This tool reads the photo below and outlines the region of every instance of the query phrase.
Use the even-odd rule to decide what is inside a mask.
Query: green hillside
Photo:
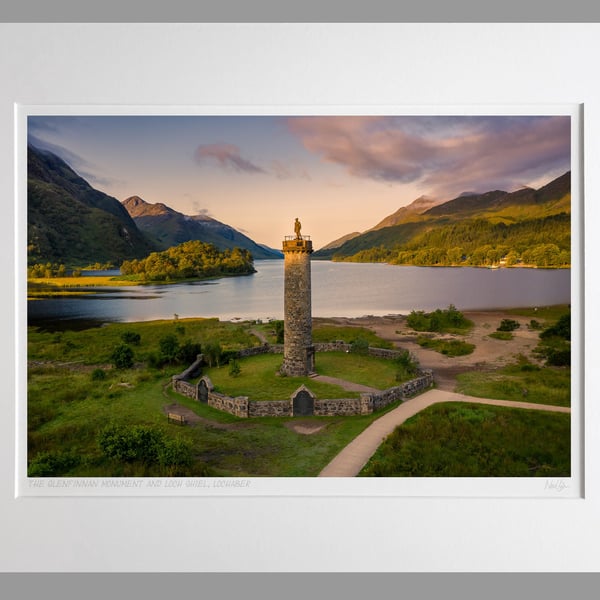
[[[93,188],[63,161],[52,153],[28,147],[28,170],[27,213],[28,237],[27,248],[29,264],[43,262],[62,263],[70,267],[84,266],[94,262],[120,264],[123,260],[143,257],[155,248],[139,230],[119,201]]]
[[[527,188],[511,193],[500,191],[466,195],[435,206],[419,215],[411,214],[406,221],[393,226],[371,230],[333,249],[317,251],[313,257],[340,261],[377,262],[425,266],[458,266],[462,265],[483,266],[511,266],[522,264],[544,267],[565,267],[570,265],[571,226],[570,209],[570,171],[538,190]]]

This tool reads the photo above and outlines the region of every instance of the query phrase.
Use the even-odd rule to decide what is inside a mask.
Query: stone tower
[[[311,286],[311,272],[310,255],[313,251],[310,237],[300,235],[300,221],[296,219],[294,236],[286,236],[283,242],[284,262],[284,358],[281,370],[283,374],[290,376],[304,376],[314,372],[314,347],[312,343]]]

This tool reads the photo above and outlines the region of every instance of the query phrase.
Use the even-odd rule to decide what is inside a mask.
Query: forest
[[[508,224],[503,222],[493,223],[484,219],[472,219],[456,222],[422,232],[409,240],[389,248],[382,244],[378,246],[361,250],[350,256],[334,255],[332,260],[354,262],[385,262],[393,264],[424,266],[500,266],[569,267],[571,259],[570,215],[564,213],[556,215]]]

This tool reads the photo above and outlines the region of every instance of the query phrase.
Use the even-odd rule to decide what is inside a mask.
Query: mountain
[[[376,225],[367,231],[382,229],[386,227],[394,226],[414,219],[419,215],[444,201],[434,199],[427,196],[421,196],[408,205],[402,207],[392,214],[386,217]]]
[[[205,215],[190,216],[178,212],[163,203],[149,203],[138,196],[133,196],[123,200],[122,205],[135,222],[138,228],[142,231],[162,249],[177,245],[190,240],[197,240],[213,244],[222,250],[229,248],[239,247],[250,251],[255,259],[265,259],[282,258],[282,253],[258,244],[232,227]]]
[[[38,149],[28,145],[28,186],[27,191],[28,263],[45,262],[62,263],[69,266],[84,266],[94,262],[120,264],[124,259],[141,258],[156,249],[139,230],[131,217],[118,200],[94,188],[74,171],[67,163],[51,152]]]
[[[425,217],[431,217],[444,215],[452,217],[463,217],[476,216],[490,218],[504,218],[508,221],[547,216],[561,212],[570,212],[570,195],[571,173],[567,172],[536,191],[528,186],[511,193],[497,190],[481,194],[462,195],[454,199],[432,208],[423,213]]]
[[[347,234],[327,244],[320,249],[320,251],[327,250],[332,250],[338,248],[348,241],[352,239],[361,235],[361,232],[352,232],[354,233]]]
[[[428,206],[422,197],[385,218],[372,228],[334,248],[322,249],[314,253],[313,258],[341,260],[400,262],[404,264],[455,264],[469,260],[476,261],[475,256],[483,256],[484,249],[491,256],[505,253],[512,249],[520,256],[531,246],[553,245],[554,260],[565,260],[570,248],[570,171],[538,189],[525,187],[514,192],[494,190],[483,193],[466,193],[448,201]]]
[[[325,254],[330,254],[335,250],[339,248],[347,242],[373,231],[415,220],[419,215],[442,201],[425,196],[421,196],[408,205],[402,207],[392,214],[386,217],[375,226],[363,232],[355,232],[347,234],[323,246],[314,256],[318,258]]]

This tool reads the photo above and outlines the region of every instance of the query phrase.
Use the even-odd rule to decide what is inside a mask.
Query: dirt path
[[[387,436],[392,433],[394,429],[419,412],[437,403],[450,402],[466,402],[523,409],[570,413],[571,409],[567,407],[521,402],[477,398],[437,389],[433,389],[405,402],[393,410],[376,420],[343,449],[320,473],[318,477],[353,477],[358,474]]]
[[[184,406],[177,403],[171,403],[171,404],[163,406],[163,413],[166,415],[170,413],[182,416],[186,419],[188,425],[193,426],[198,424],[202,424],[215,429],[228,430],[237,430],[254,426],[254,424],[248,421],[235,423],[223,423],[206,418],[200,416],[192,410]]]

